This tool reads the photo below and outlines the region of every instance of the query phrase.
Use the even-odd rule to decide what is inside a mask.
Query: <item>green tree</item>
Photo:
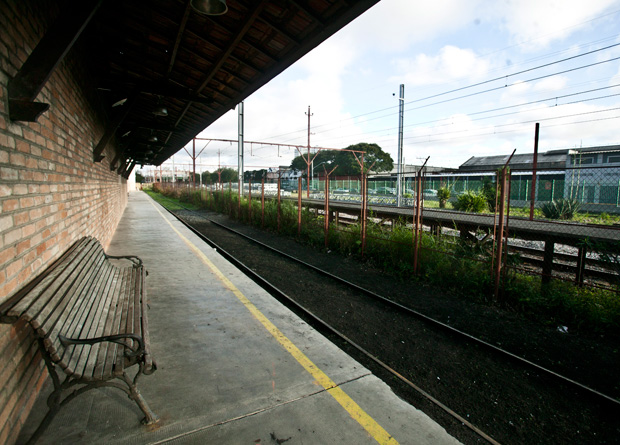
[[[254,182],[261,181],[262,177],[266,177],[267,170],[265,169],[261,169],[259,170],[244,171],[244,181],[248,182],[246,181],[252,180],[252,182]]]
[[[238,177],[237,170],[230,168],[223,168],[219,170],[219,175],[217,170],[210,174],[212,183],[216,183],[220,181],[220,175],[222,183],[227,183],[231,182],[235,183],[238,181]]]
[[[202,183],[206,185],[208,184],[212,184],[213,183],[212,179],[212,175],[209,171],[205,171],[201,173],[202,179]]]
[[[310,157],[316,169],[331,171],[334,166],[338,166],[333,174],[339,176],[352,175],[359,175],[361,171],[360,166],[352,150],[364,152],[364,165],[367,170],[374,163],[372,170],[378,172],[389,171],[393,169],[393,161],[390,155],[382,150],[377,144],[361,143],[357,144],[348,146],[346,149],[352,151],[328,150],[322,150],[314,157],[311,153]],[[291,168],[307,172],[306,154],[294,158],[290,166]],[[356,153],[358,159],[361,159],[360,153]]]
[[[145,179],[140,172],[136,171],[135,176],[135,182],[138,183],[142,183],[146,182],[143,180]]]

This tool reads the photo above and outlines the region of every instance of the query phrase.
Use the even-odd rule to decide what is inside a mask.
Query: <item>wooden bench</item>
[[[13,323],[19,319],[27,321],[33,329],[55,389],[48,399],[49,412],[30,440],[35,441],[45,430],[59,409],[78,395],[95,388],[109,386],[124,390],[145,414],[144,424],[156,423],[159,419],[150,409],[135,385],[140,376],[153,373],[157,367],[150,354],[145,283],[146,272],[140,259],[134,256],[117,257],[106,255],[100,243],[95,238],[85,237],[78,241],[58,260],[32,282],[0,307],[0,321]],[[134,365],[138,365],[137,373],[131,379],[126,370]],[[63,392],[70,389],[74,390],[63,398]],[[58,374],[65,374],[63,381]]]

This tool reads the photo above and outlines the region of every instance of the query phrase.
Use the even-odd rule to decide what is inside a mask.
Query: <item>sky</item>
[[[404,84],[403,163],[420,165],[429,156],[428,166],[457,167],[473,156],[523,154],[533,152],[535,123],[540,123],[539,152],[556,149],[620,144],[620,0],[436,0],[430,1],[382,0],[244,101],[244,140],[308,146],[308,109],[310,105],[310,147],[343,148],[361,142],[376,143],[397,162],[398,147],[399,85]],[[295,148],[245,144],[244,171],[288,165],[298,153]],[[215,171],[219,166],[237,168],[237,143],[197,141],[198,171]],[[229,112],[201,133],[198,137],[237,140],[238,117],[235,109]],[[177,169],[191,163],[191,158],[182,150],[173,157]]]

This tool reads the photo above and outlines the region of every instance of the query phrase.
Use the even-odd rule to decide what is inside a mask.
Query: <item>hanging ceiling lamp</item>
[[[161,116],[164,117],[168,116],[168,111],[166,107],[162,106],[158,106],[153,110],[153,114],[157,116]]]
[[[161,96],[159,96],[156,108],[151,112],[156,116],[164,117],[168,116],[168,111],[166,107],[162,105],[162,100]]]
[[[221,15],[225,14],[228,10],[225,0],[191,0],[191,5],[193,9],[197,12],[201,14],[210,15]]]

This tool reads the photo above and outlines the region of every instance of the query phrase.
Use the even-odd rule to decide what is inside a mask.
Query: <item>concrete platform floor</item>
[[[154,427],[140,425],[142,413],[122,391],[108,388],[92,390],[78,397],[62,409],[38,444],[79,443],[116,443],[139,444],[179,443],[222,444],[360,444],[368,443],[413,444],[454,444],[459,443],[423,413],[394,395],[388,386],[302,321],[241,273],[142,192],[131,192],[128,206],[108,250],[109,255],[135,254],[142,258],[149,272],[147,283],[151,345],[159,369],[152,375],[142,377],[138,385],[146,400],[162,420]],[[46,391],[38,400],[19,440],[25,440],[36,427],[46,410]]]

